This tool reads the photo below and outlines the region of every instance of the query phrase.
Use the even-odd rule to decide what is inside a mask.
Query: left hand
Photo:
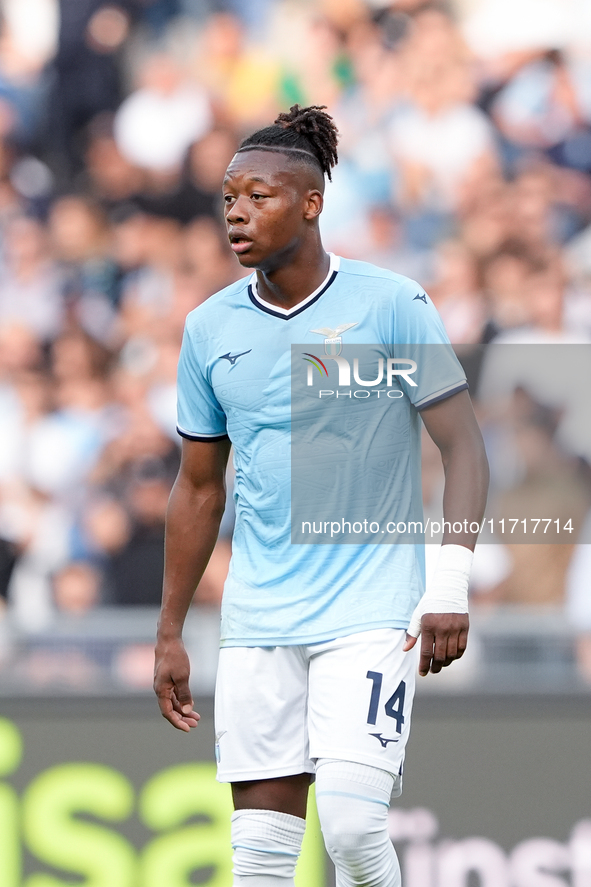
[[[454,661],[462,657],[466,649],[469,626],[469,614],[443,613],[424,613],[421,619],[419,674],[424,677],[430,672],[434,674],[439,673],[443,667],[447,667]],[[418,639],[407,633],[403,651],[407,652],[415,646]]]

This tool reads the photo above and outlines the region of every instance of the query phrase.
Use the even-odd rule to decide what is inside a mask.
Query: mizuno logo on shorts
[[[384,738],[381,733],[372,733],[367,735],[373,736],[378,739],[382,747],[383,748],[387,748],[387,744],[391,742],[396,743],[400,740],[396,739]]]

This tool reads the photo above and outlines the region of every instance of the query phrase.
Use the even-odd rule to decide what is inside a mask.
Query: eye
[[[230,194],[225,194],[224,196],[223,194],[223,199],[224,203],[229,204],[234,199],[232,195]]]
[[[267,195],[265,195],[258,193],[254,193],[251,195],[251,199],[257,201],[262,199]]]

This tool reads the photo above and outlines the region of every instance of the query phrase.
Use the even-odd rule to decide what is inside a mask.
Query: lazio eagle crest
[[[320,334],[326,337],[324,341],[325,350],[325,354],[330,357],[336,357],[341,353],[342,347],[342,334],[349,329],[357,325],[359,322],[340,324],[336,329],[326,328],[313,329],[309,332]]]

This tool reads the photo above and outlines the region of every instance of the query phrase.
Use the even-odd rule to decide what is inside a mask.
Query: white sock
[[[295,868],[300,853],[305,827],[305,820],[295,816],[274,811],[253,809],[237,810],[232,816],[231,823],[232,834],[234,887],[293,887]]]
[[[377,768],[345,761],[319,759],[316,768],[316,797],[319,816],[327,850],[335,866],[337,887],[400,887],[401,879],[399,863],[388,833],[388,809],[395,776]]]

